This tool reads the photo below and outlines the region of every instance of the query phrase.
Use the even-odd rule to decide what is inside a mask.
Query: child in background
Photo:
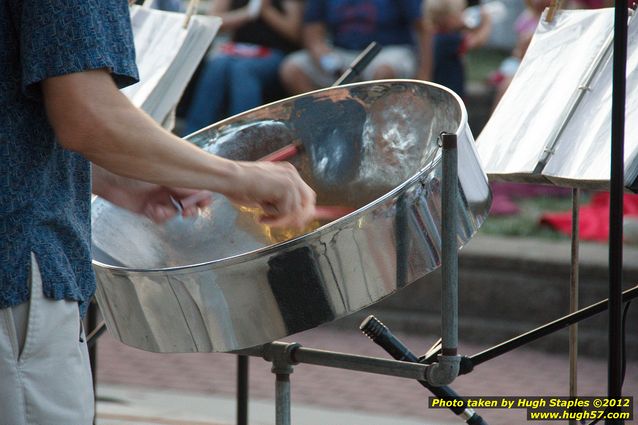
[[[434,63],[433,82],[446,86],[456,92],[462,99],[465,95],[465,69],[463,56],[468,51],[481,47],[488,41],[491,30],[491,20],[489,15],[481,9],[480,20],[476,26],[472,27],[467,26],[464,19],[464,13],[467,7],[467,0],[425,0],[424,5],[424,16],[434,33],[433,38],[434,51],[433,56]]]
[[[525,0],[526,5],[526,9],[519,15],[514,24],[514,28],[517,35],[517,43],[510,56],[503,61],[499,69],[491,76],[490,80],[496,87],[494,106],[499,102],[512,80],[525,53],[535,31],[544,9],[550,5],[550,0]]]

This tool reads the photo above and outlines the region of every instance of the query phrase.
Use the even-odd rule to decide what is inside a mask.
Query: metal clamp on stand
[[[427,369],[433,366],[406,361],[400,361],[321,350],[306,348],[297,343],[275,342],[247,349],[235,351],[235,354],[261,357],[273,364],[272,371],[277,374],[276,389],[276,409],[277,425],[290,425],[290,393],[291,389],[289,376],[292,371],[292,366],[301,363],[365,372],[425,381]],[[481,422],[469,422],[477,425]]]
[[[397,360],[419,363],[419,359],[398,339],[397,339],[385,325],[372,315],[366,318],[360,326],[361,331],[386,351]],[[442,399],[458,401],[460,403],[454,403],[455,406],[466,406],[465,400],[453,390],[446,386],[434,386],[424,381],[417,381],[424,387],[437,397]],[[474,425],[488,425],[473,409],[465,407],[450,407],[451,411],[464,420],[467,424]]]
[[[276,400],[276,425],[291,425],[291,389],[290,376],[293,372],[293,364],[298,364],[292,358],[293,351],[302,345],[295,343],[288,344],[282,343],[273,343],[267,345],[263,357],[267,360],[272,362],[272,366],[271,371],[276,374],[276,382],[275,386]]]

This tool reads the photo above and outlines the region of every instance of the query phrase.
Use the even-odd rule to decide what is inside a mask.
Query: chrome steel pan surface
[[[350,207],[354,211],[329,223],[315,223],[315,228],[295,237],[257,225],[251,213],[241,211],[220,195],[214,197],[213,204],[194,220],[175,220],[161,227],[97,198],[92,208],[94,265],[98,281],[97,299],[110,332],[125,344],[154,352],[196,352],[231,351],[269,342],[349,314],[376,302],[438,267],[441,259],[441,154],[438,143],[440,132],[457,133],[459,162],[458,237],[460,247],[471,238],[487,215],[491,200],[487,179],[478,160],[463,103],[452,91],[426,82],[407,80],[386,80],[340,86],[293,97],[231,117],[189,136],[188,140],[206,150],[232,159],[255,160],[293,142],[303,146],[291,161],[318,194],[318,204]]]

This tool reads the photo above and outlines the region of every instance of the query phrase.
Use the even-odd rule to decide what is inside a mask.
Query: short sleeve
[[[135,59],[135,53],[128,4],[127,0],[25,0],[22,4],[19,30],[22,71],[22,88],[26,95],[36,95],[35,85],[47,78],[89,70],[106,68],[110,71],[115,82],[121,88],[134,83],[139,79]]]

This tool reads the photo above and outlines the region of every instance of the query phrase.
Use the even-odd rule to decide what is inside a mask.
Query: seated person
[[[222,44],[204,64],[195,86],[192,102],[187,112],[185,134],[189,134],[229,116],[243,112],[263,104],[265,91],[280,84],[278,74],[279,66],[287,53],[297,49],[300,36],[303,7],[299,0],[214,0],[209,14],[222,17],[223,21],[221,31],[233,32],[230,42]]]
[[[283,62],[281,70],[281,81],[290,94],[299,94],[332,85],[362,51],[373,41],[377,42],[382,48],[380,52],[364,70],[361,77],[365,80],[395,78],[412,78],[429,79],[431,71],[431,38],[421,18],[421,0],[307,0],[304,16],[303,38],[304,50],[292,54]]]
[[[491,23],[490,16],[481,8],[480,20],[476,26],[468,27],[464,21],[464,12],[467,7],[467,0],[427,0],[424,4],[424,15],[429,22],[434,32],[433,38],[434,50],[434,68],[432,81],[450,88],[463,98],[465,94],[465,72],[463,57],[466,52],[480,47],[486,44],[489,39],[491,31]]]

